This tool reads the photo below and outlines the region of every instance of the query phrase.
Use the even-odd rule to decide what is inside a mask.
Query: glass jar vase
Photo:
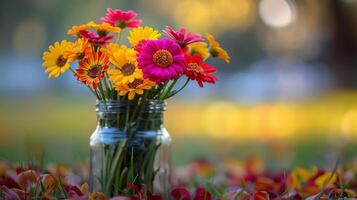
[[[163,125],[163,114],[166,108],[165,101],[150,101],[136,105],[130,105],[129,101],[122,102],[118,101],[98,101],[96,107],[98,126],[90,138],[90,186],[91,191],[101,191],[109,197],[130,194],[128,187],[130,183],[140,187],[143,186],[152,193],[159,194],[167,197],[170,186],[171,158],[171,137]]]

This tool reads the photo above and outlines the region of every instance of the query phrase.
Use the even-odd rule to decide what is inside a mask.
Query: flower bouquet
[[[162,37],[161,33],[153,28],[140,26],[142,21],[136,19],[137,15],[135,12],[108,8],[106,16],[101,18],[99,24],[92,21],[69,29],[68,34],[77,38],[73,43],[65,40],[49,46],[49,50],[43,54],[43,65],[50,77],[58,77],[68,70],[95,95],[97,99],[96,109],[98,117],[98,125],[90,140],[91,157],[90,182],[91,190],[102,191],[108,196],[133,193],[134,191],[126,189],[129,183],[145,188],[151,192],[168,193],[170,183],[170,147],[171,139],[163,124],[163,113],[166,108],[165,100],[175,95],[185,88],[191,80],[196,81],[201,88],[205,82],[213,84],[218,80],[213,74],[218,70],[205,62],[210,57],[218,57],[229,63],[230,57],[211,34],[206,33],[206,39],[199,34],[188,32],[184,27],[178,30],[168,27],[162,32],[168,37]],[[121,41],[124,30],[129,30],[127,41]],[[72,67],[74,62],[78,63],[75,68]],[[182,78],[187,80],[178,81]]]

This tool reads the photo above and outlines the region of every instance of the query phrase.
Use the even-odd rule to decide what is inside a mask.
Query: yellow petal
[[[50,75],[51,77],[54,76],[59,73],[60,69],[58,68],[54,69],[50,72]]]
[[[127,91],[119,91],[119,95],[122,96],[126,95],[127,93]]]
[[[211,35],[212,34],[206,33],[206,37],[210,44],[211,48],[219,47],[220,46],[218,42],[219,41],[214,40],[216,39]]]
[[[144,93],[143,89],[137,89],[136,92],[137,94],[142,95]]]
[[[81,192],[83,192],[85,194],[89,194],[89,187],[88,183],[84,182],[86,183],[83,183],[80,187]]]
[[[135,80],[134,76],[131,76],[127,77],[129,82],[133,82]]]
[[[47,73],[48,73],[56,69],[57,68],[59,67],[55,66],[50,66],[52,67],[48,67],[45,71]]]
[[[327,173],[326,173],[322,175],[317,178],[316,178],[315,182],[317,186],[321,189],[325,188],[332,185],[332,184],[336,182],[337,178],[336,174],[333,174],[329,172]]]
[[[130,91],[128,97],[129,100],[132,100],[135,96],[135,91]]]

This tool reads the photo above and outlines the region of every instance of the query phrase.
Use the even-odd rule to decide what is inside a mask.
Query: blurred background
[[[264,159],[270,168],[289,168],[294,166],[333,165],[338,159],[343,162],[357,159],[357,0],[351,0],[150,0],[13,0],[0,2],[0,110],[0,159],[7,159],[16,162],[43,161],[71,164],[88,159],[88,138],[96,127],[95,98],[68,73],[57,79],[48,79],[41,64],[42,52],[57,40],[71,39],[66,33],[69,27],[104,17],[107,7],[135,10],[147,25],[163,30],[167,24],[177,28],[184,26],[195,32],[212,32],[231,55],[232,60],[229,66],[220,61],[211,61],[219,69],[217,85],[206,85],[202,90],[193,82],[179,95],[169,101],[165,124],[173,138],[173,151],[174,165],[178,166],[199,157],[215,160],[230,158],[245,159],[252,156],[258,156]]]

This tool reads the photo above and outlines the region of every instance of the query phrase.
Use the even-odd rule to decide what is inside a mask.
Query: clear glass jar
[[[160,194],[167,197],[170,186],[171,158],[171,137],[163,125],[163,114],[166,108],[165,102],[161,101],[151,101],[134,106],[132,106],[126,102],[112,101],[98,101],[96,107],[98,122],[97,128],[90,138],[90,183],[91,191],[101,191],[111,197],[116,195],[131,194],[133,191],[128,190],[128,182],[140,186],[144,185],[151,193]]]

